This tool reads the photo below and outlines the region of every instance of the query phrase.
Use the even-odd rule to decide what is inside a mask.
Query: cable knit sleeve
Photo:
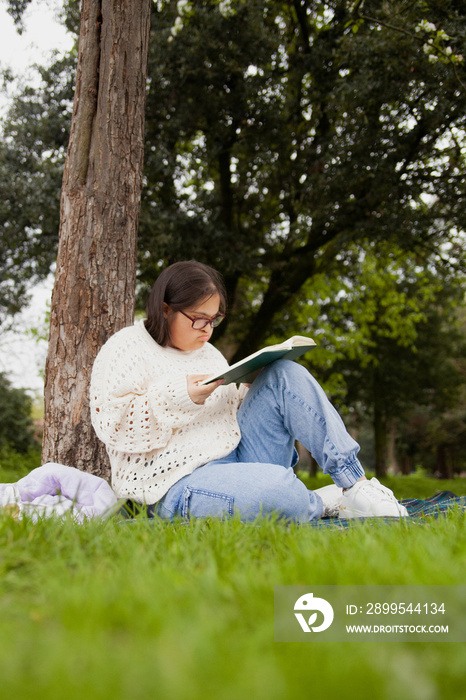
[[[154,357],[154,342],[145,330],[124,329],[111,338],[97,356],[92,373],[90,398],[92,423],[99,438],[109,447],[129,454],[142,453],[165,447],[169,442],[174,432],[184,428],[203,410],[203,406],[193,403],[187,391],[186,372],[166,360],[163,354]]]

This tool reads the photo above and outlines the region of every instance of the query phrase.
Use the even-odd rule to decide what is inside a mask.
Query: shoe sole
[[[406,509],[399,511],[396,513],[384,514],[378,515],[356,510],[356,509],[349,508],[343,505],[340,505],[339,514],[339,519],[349,519],[369,517],[394,517],[396,518],[409,517],[409,514]]]

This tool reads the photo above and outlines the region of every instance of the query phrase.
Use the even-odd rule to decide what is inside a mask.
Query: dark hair
[[[216,270],[205,264],[192,260],[174,263],[163,270],[157,279],[150,292],[146,308],[147,318],[145,322],[146,329],[158,344],[164,347],[169,343],[169,331],[167,321],[164,314],[164,301],[173,311],[179,311],[191,307],[216,294],[220,295],[220,312],[225,313],[226,307],[226,292],[221,276]]]

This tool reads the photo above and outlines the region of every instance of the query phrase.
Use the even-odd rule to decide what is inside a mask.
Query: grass
[[[280,644],[273,641],[273,586],[280,584],[464,584],[466,564],[466,534],[463,515],[457,512],[430,524],[418,526],[358,524],[346,531],[328,531],[264,520],[251,524],[205,520],[185,524],[98,522],[77,526],[70,522],[17,522],[4,513],[0,514],[0,668],[2,693],[5,697],[80,700],[210,699],[231,700],[247,697],[259,700],[335,697],[366,699],[429,700],[464,697],[465,645],[442,643],[410,643]],[[439,482],[416,476],[395,478],[397,494],[422,496],[439,490]],[[455,491],[465,493],[465,480],[455,480]],[[324,485],[321,476],[314,485]]]

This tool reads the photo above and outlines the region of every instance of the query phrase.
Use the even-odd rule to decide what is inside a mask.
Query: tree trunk
[[[448,447],[443,443],[437,446],[436,455],[436,473],[440,479],[453,479],[453,471],[451,462],[448,458]]]
[[[380,377],[376,366],[373,373],[373,408],[374,416],[373,420],[374,432],[375,464],[375,472],[377,477],[382,477],[386,476],[387,470],[387,424],[384,409],[384,397],[380,389]]]
[[[137,232],[142,181],[144,117],[151,0],[83,0],[82,6],[76,86],[70,138],[65,165],[61,198],[60,231],[56,276],[52,299],[49,347],[46,368],[45,391],[45,419],[42,462],[55,461],[106,477],[109,473],[106,455],[91,426],[89,408],[89,384],[93,361],[102,344],[119,329],[132,323],[134,316]]]
[[[379,414],[376,414],[374,422],[374,431],[375,453],[375,472],[377,477],[384,477],[387,473],[387,432],[383,420]]]
[[[394,474],[398,474],[401,470],[398,458],[396,446],[397,430],[397,423],[396,419],[392,419],[390,422],[388,441],[387,457],[388,467],[389,471]]]

